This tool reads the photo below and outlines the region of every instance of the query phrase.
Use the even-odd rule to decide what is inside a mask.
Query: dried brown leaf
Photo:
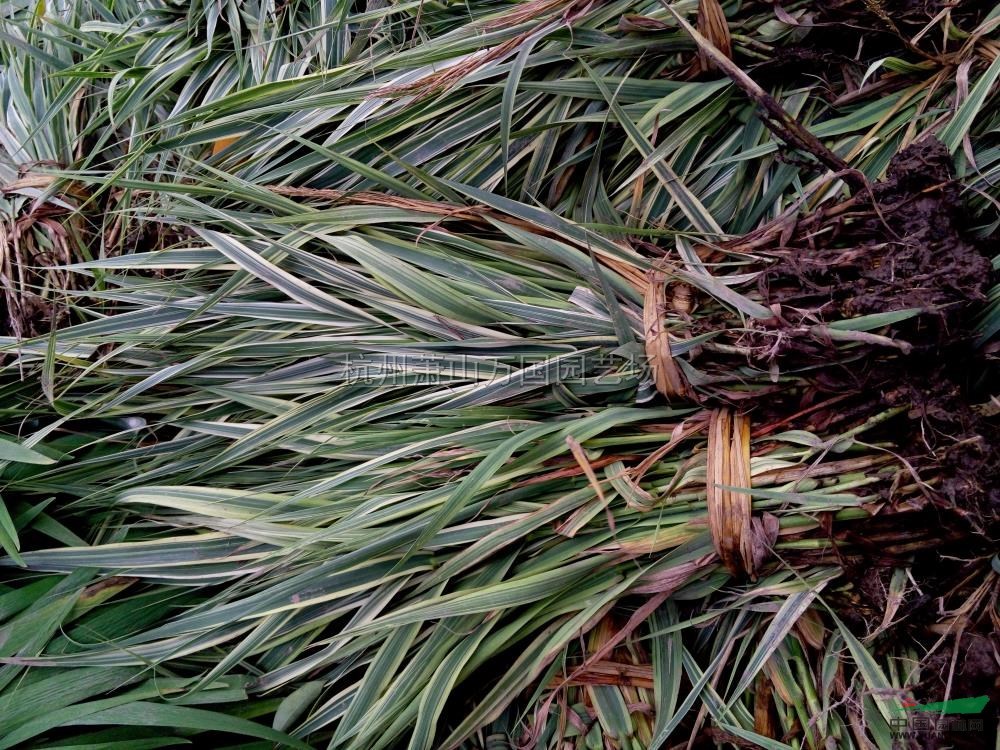
[[[667,305],[666,288],[666,276],[662,272],[654,271],[649,274],[645,291],[643,312],[645,351],[657,390],[669,400],[684,398],[690,399],[694,398],[693,390],[675,362],[671,353],[669,336],[663,324],[663,316]]]

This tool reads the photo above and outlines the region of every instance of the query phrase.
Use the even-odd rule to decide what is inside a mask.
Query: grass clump
[[[91,1],[8,7],[0,31],[4,286],[0,638],[0,747],[217,747],[442,748],[893,747],[910,727],[906,705],[995,692],[997,487],[995,236],[1000,12],[986,4],[632,3],[175,4]]]

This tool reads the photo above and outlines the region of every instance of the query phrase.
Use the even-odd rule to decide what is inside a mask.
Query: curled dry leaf
[[[757,569],[758,571],[770,556],[779,532],[779,520],[774,514],[764,512],[760,517],[752,517],[751,521],[750,548],[752,563],[750,570],[752,577]]]
[[[756,568],[754,532],[751,522],[751,499],[749,494],[729,489],[731,487],[750,487],[750,420],[746,415],[739,415],[727,408],[714,409],[710,419],[707,455],[707,481],[706,490],[711,536],[717,552],[728,569],[736,576],[754,576]]]
[[[622,32],[640,33],[659,32],[664,30],[671,29],[670,25],[657,19],[636,14],[627,14],[619,18],[618,27]]]
[[[656,389],[669,400],[675,400],[680,398],[694,399],[694,392],[673,358],[670,347],[669,335],[663,324],[663,313],[667,304],[665,283],[667,278],[662,272],[653,271],[649,275],[644,297],[643,313],[645,350]]]
[[[732,39],[725,13],[718,0],[699,0],[697,20],[697,28],[700,33],[713,44],[720,53],[731,59],[732,55]],[[714,70],[716,66],[710,57],[703,50],[699,49],[698,58],[699,72]]]
[[[713,563],[716,556],[711,554],[702,556],[661,571],[657,571],[643,577],[638,585],[633,589],[634,593],[661,594],[671,594]]]
[[[779,725],[773,709],[773,685],[763,670],[757,677],[754,692],[754,731],[763,737],[774,738],[779,736]]]

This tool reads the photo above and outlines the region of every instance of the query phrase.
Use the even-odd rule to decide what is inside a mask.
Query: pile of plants
[[[997,733],[1000,515],[998,400],[1000,169],[1000,6],[987,2],[502,2],[284,3],[63,0],[6,4],[0,24],[0,226],[4,304],[0,348],[0,748],[294,747],[299,748],[805,748],[986,747]],[[990,701],[961,727],[919,706],[980,695]]]

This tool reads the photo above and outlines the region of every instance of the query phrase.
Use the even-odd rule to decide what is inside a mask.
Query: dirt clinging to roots
[[[779,305],[788,332],[775,347],[769,333],[762,332],[752,348],[785,369],[824,363],[833,344],[816,335],[812,323],[867,315],[919,313],[878,328],[883,343],[861,343],[853,367],[821,368],[811,379],[818,391],[877,394],[883,408],[907,406],[901,421],[893,420],[888,438],[905,450],[917,466],[932,469],[938,480],[935,496],[961,516],[977,534],[996,539],[1000,529],[1000,427],[976,405],[992,395],[979,387],[998,373],[994,363],[972,345],[972,315],[992,282],[993,271],[985,242],[966,233],[968,223],[949,152],[937,139],[929,138],[905,148],[891,160],[885,179],[879,182],[848,211],[810,227],[811,247],[782,248],[770,253],[779,260],[761,276],[760,291],[767,305]]]
[[[860,343],[858,357],[849,367],[823,367],[810,376],[803,400],[851,391],[855,394],[833,410],[874,413],[898,407],[904,410],[865,438],[893,444],[913,472],[895,481],[923,484],[922,500],[898,506],[894,483],[887,482],[881,491],[882,513],[831,535],[845,573],[846,589],[831,599],[841,616],[861,633],[874,631],[888,608],[888,583],[893,568],[909,569],[918,585],[908,591],[891,620],[893,638],[907,637],[924,656],[915,693],[921,702],[988,693],[994,706],[1000,698],[1000,638],[991,614],[998,592],[963,614],[962,607],[977,597],[977,587],[990,579],[990,562],[1000,543],[1000,423],[988,403],[1000,375],[996,360],[973,344],[972,326],[975,309],[994,280],[986,242],[967,234],[968,222],[948,150],[938,140],[926,139],[901,151],[890,164],[885,178],[832,219],[820,216],[783,246],[767,252],[778,261],[761,276],[760,291],[767,305],[778,305],[788,333],[776,349],[765,331],[753,347],[786,369],[821,363],[831,349],[809,333],[814,322],[917,310],[920,314],[877,328],[886,341],[907,342],[905,347]]]
[[[844,318],[918,308],[935,311],[943,335],[954,336],[968,302],[983,300],[992,271],[989,259],[974,240],[964,235],[965,217],[958,185],[953,181],[951,155],[936,139],[926,139],[898,153],[890,164],[886,179],[873,185],[866,204],[861,202],[856,211],[825,224],[812,247],[781,249],[773,253],[780,261],[761,276],[761,290],[766,302],[818,312],[828,319],[835,313]],[[923,329],[920,338],[926,342],[928,331]]]
[[[755,80],[788,86],[794,81],[818,78],[829,82],[830,99],[836,99],[835,91],[841,91],[840,96],[850,99],[856,95],[867,68],[874,61],[893,56],[939,57],[953,51],[963,41],[953,39],[944,44],[938,36],[919,33],[946,11],[955,28],[975,29],[995,7],[993,0],[825,0],[821,2],[803,4],[775,3],[789,10],[783,17],[801,36],[801,42],[791,42],[775,48],[767,60],[751,65]],[[883,91],[897,90],[912,80],[907,76],[902,75],[885,79],[881,85]],[[843,93],[843,80],[852,80],[857,88]]]

